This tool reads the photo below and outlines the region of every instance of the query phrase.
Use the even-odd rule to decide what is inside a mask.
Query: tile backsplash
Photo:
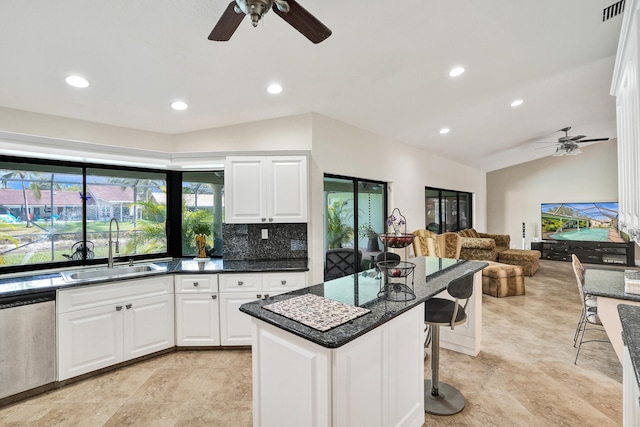
[[[307,223],[291,223],[283,224],[223,224],[223,237],[224,259],[236,260],[298,259],[308,257],[307,244]],[[262,230],[267,230],[268,238],[262,239]]]

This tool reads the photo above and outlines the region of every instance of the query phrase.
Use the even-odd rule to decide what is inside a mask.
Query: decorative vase
[[[195,236],[196,240],[196,245],[198,252],[197,257],[200,258],[206,258],[205,246],[206,244],[206,236],[203,234],[199,234]]]

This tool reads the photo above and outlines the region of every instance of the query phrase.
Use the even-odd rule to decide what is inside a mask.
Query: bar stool
[[[431,298],[425,302],[425,322],[431,329],[431,365],[432,375],[431,380],[424,380],[424,392],[425,412],[437,415],[452,415],[462,411],[465,405],[465,399],[461,392],[449,384],[440,382],[438,378],[439,366],[440,326],[449,326],[453,329],[467,320],[466,307],[473,292],[473,272],[468,271],[448,284],[447,291],[455,299]],[[460,305],[460,300],[465,300],[464,305]]]

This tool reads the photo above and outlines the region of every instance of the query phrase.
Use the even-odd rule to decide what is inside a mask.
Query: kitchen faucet
[[[117,231],[116,232],[115,253],[118,254],[119,252],[119,224],[117,219],[114,216],[109,223],[109,231],[108,254],[108,268],[113,268],[113,261],[112,242],[113,244],[112,237],[112,225],[115,221]]]

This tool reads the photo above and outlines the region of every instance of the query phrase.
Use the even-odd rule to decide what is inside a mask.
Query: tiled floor
[[[622,369],[609,343],[589,343],[584,345],[577,366],[573,364],[574,350],[571,342],[581,307],[570,263],[543,261],[536,276],[526,279],[526,295],[506,298],[483,297],[483,351],[475,358],[444,350],[441,354],[440,379],[458,387],[467,398],[467,406],[461,413],[450,417],[425,416],[425,425],[491,426],[619,426],[622,422]],[[245,349],[219,351],[183,351],[168,354],[67,386],[10,406],[0,409],[0,425],[5,426],[243,426],[251,426],[251,353]],[[429,361],[425,360],[425,375],[429,377]]]

